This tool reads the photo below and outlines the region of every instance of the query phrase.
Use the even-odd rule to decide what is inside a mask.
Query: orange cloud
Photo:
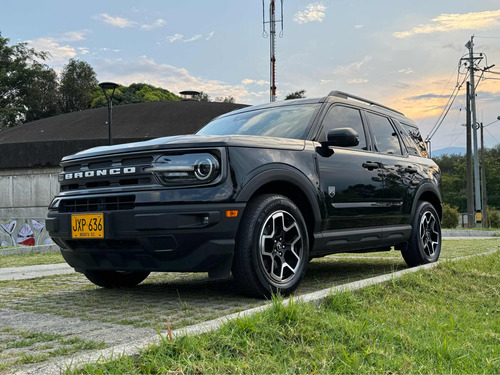
[[[410,37],[416,34],[426,34],[436,32],[444,32],[456,30],[462,30],[483,29],[500,26],[500,10],[493,11],[474,12],[463,14],[443,14],[431,20],[433,23],[419,25],[407,31],[396,32],[392,35],[397,38],[405,38]]]
[[[408,88],[402,89],[395,95],[386,98],[383,102],[396,109],[402,112],[407,116],[413,119],[420,119],[430,117],[439,116],[442,112],[455,86],[455,82],[451,81],[446,87],[449,78],[448,76],[439,76],[427,77],[409,82],[407,82]],[[500,86],[497,81],[491,80],[482,80],[478,86],[478,91],[494,94],[500,94]],[[465,95],[466,86],[464,83],[458,95]],[[482,100],[479,95],[478,100]],[[445,92],[443,90],[446,86]]]

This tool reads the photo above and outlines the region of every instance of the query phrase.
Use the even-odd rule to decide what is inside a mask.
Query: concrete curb
[[[40,253],[59,252],[60,248],[54,244],[48,244],[50,245],[28,246],[23,246],[1,249],[0,250],[0,255],[17,255],[35,253]]]
[[[61,263],[55,264],[40,265],[17,267],[4,268],[0,268],[0,281],[17,280],[33,279],[35,278],[48,276],[75,273],[74,269],[66,263]]]
[[[500,230],[487,230],[489,231],[483,230],[466,230],[446,229],[442,229],[442,236],[445,237],[500,237]]]
[[[159,333],[128,344],[119,345],[105,349],[77,355],[61,361],[44,364],[36,365],[27,369],[16,372],[15,375],[30,375],[62,373],[70,367],[81,366],[86,363],[91,363],[101,361],[108,361],[119,358],[121,356],[128,356],[137,355],[148,346],[158,344],[169,335],[168,331],[161,331]],[[400,277],[407,274],[433,268],[442,263],[466,259],[478,256],[489,255],[499,251],[495,250],[493,251],[441,261],[395,272],[391,274],[383,275],[333,287],[310,293],[300,296],[294,297],[293,301],[308,302],[319,302],[335,292],[351,290],[357,290],[369,286],[389,281]],[[180,329],[171,332],[173,338],[188,335],[196,335],[217,330],[224,324],[232,320],[243,317],[252,315],[270,308],[273,303],[268,304],[229,315],[219,318]],[[288,305],[290,301],[284,300],[283,305]]]

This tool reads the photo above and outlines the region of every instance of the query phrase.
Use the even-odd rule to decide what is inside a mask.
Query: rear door
[[[402,140],[401,130],[390,118],[378,113],[370,112],[366,112],[366,116],[373,135],[373,143],[374,149],[378,152],[381,163],[381,170],[383,178],[383,187],[380,222],[386,225],[393,225],[408,224],[410,219],[411,205],[413,194],[412,190],[416,189],[421,178],[421,172],[418,164],[414,162],[414,157],[410,157],[406,147]]]

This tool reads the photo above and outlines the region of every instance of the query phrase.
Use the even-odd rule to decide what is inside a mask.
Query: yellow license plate
[[[91,214],[73,214],[71,217],[71,222],[72,238],[86,238],[91,239],[100,238],[104,238],[104,221],[102,213],[93,213]]]

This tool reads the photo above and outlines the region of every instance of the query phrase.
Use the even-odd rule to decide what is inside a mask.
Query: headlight
[[[153,162],[153,166],[147,169],[155,174],[163,185],[169,186],[188,185],[193,185],[204,184],[212,182],[220,175],[220,163],[217,157],[209,153],[191,153],[187,154],[163,155]]]

